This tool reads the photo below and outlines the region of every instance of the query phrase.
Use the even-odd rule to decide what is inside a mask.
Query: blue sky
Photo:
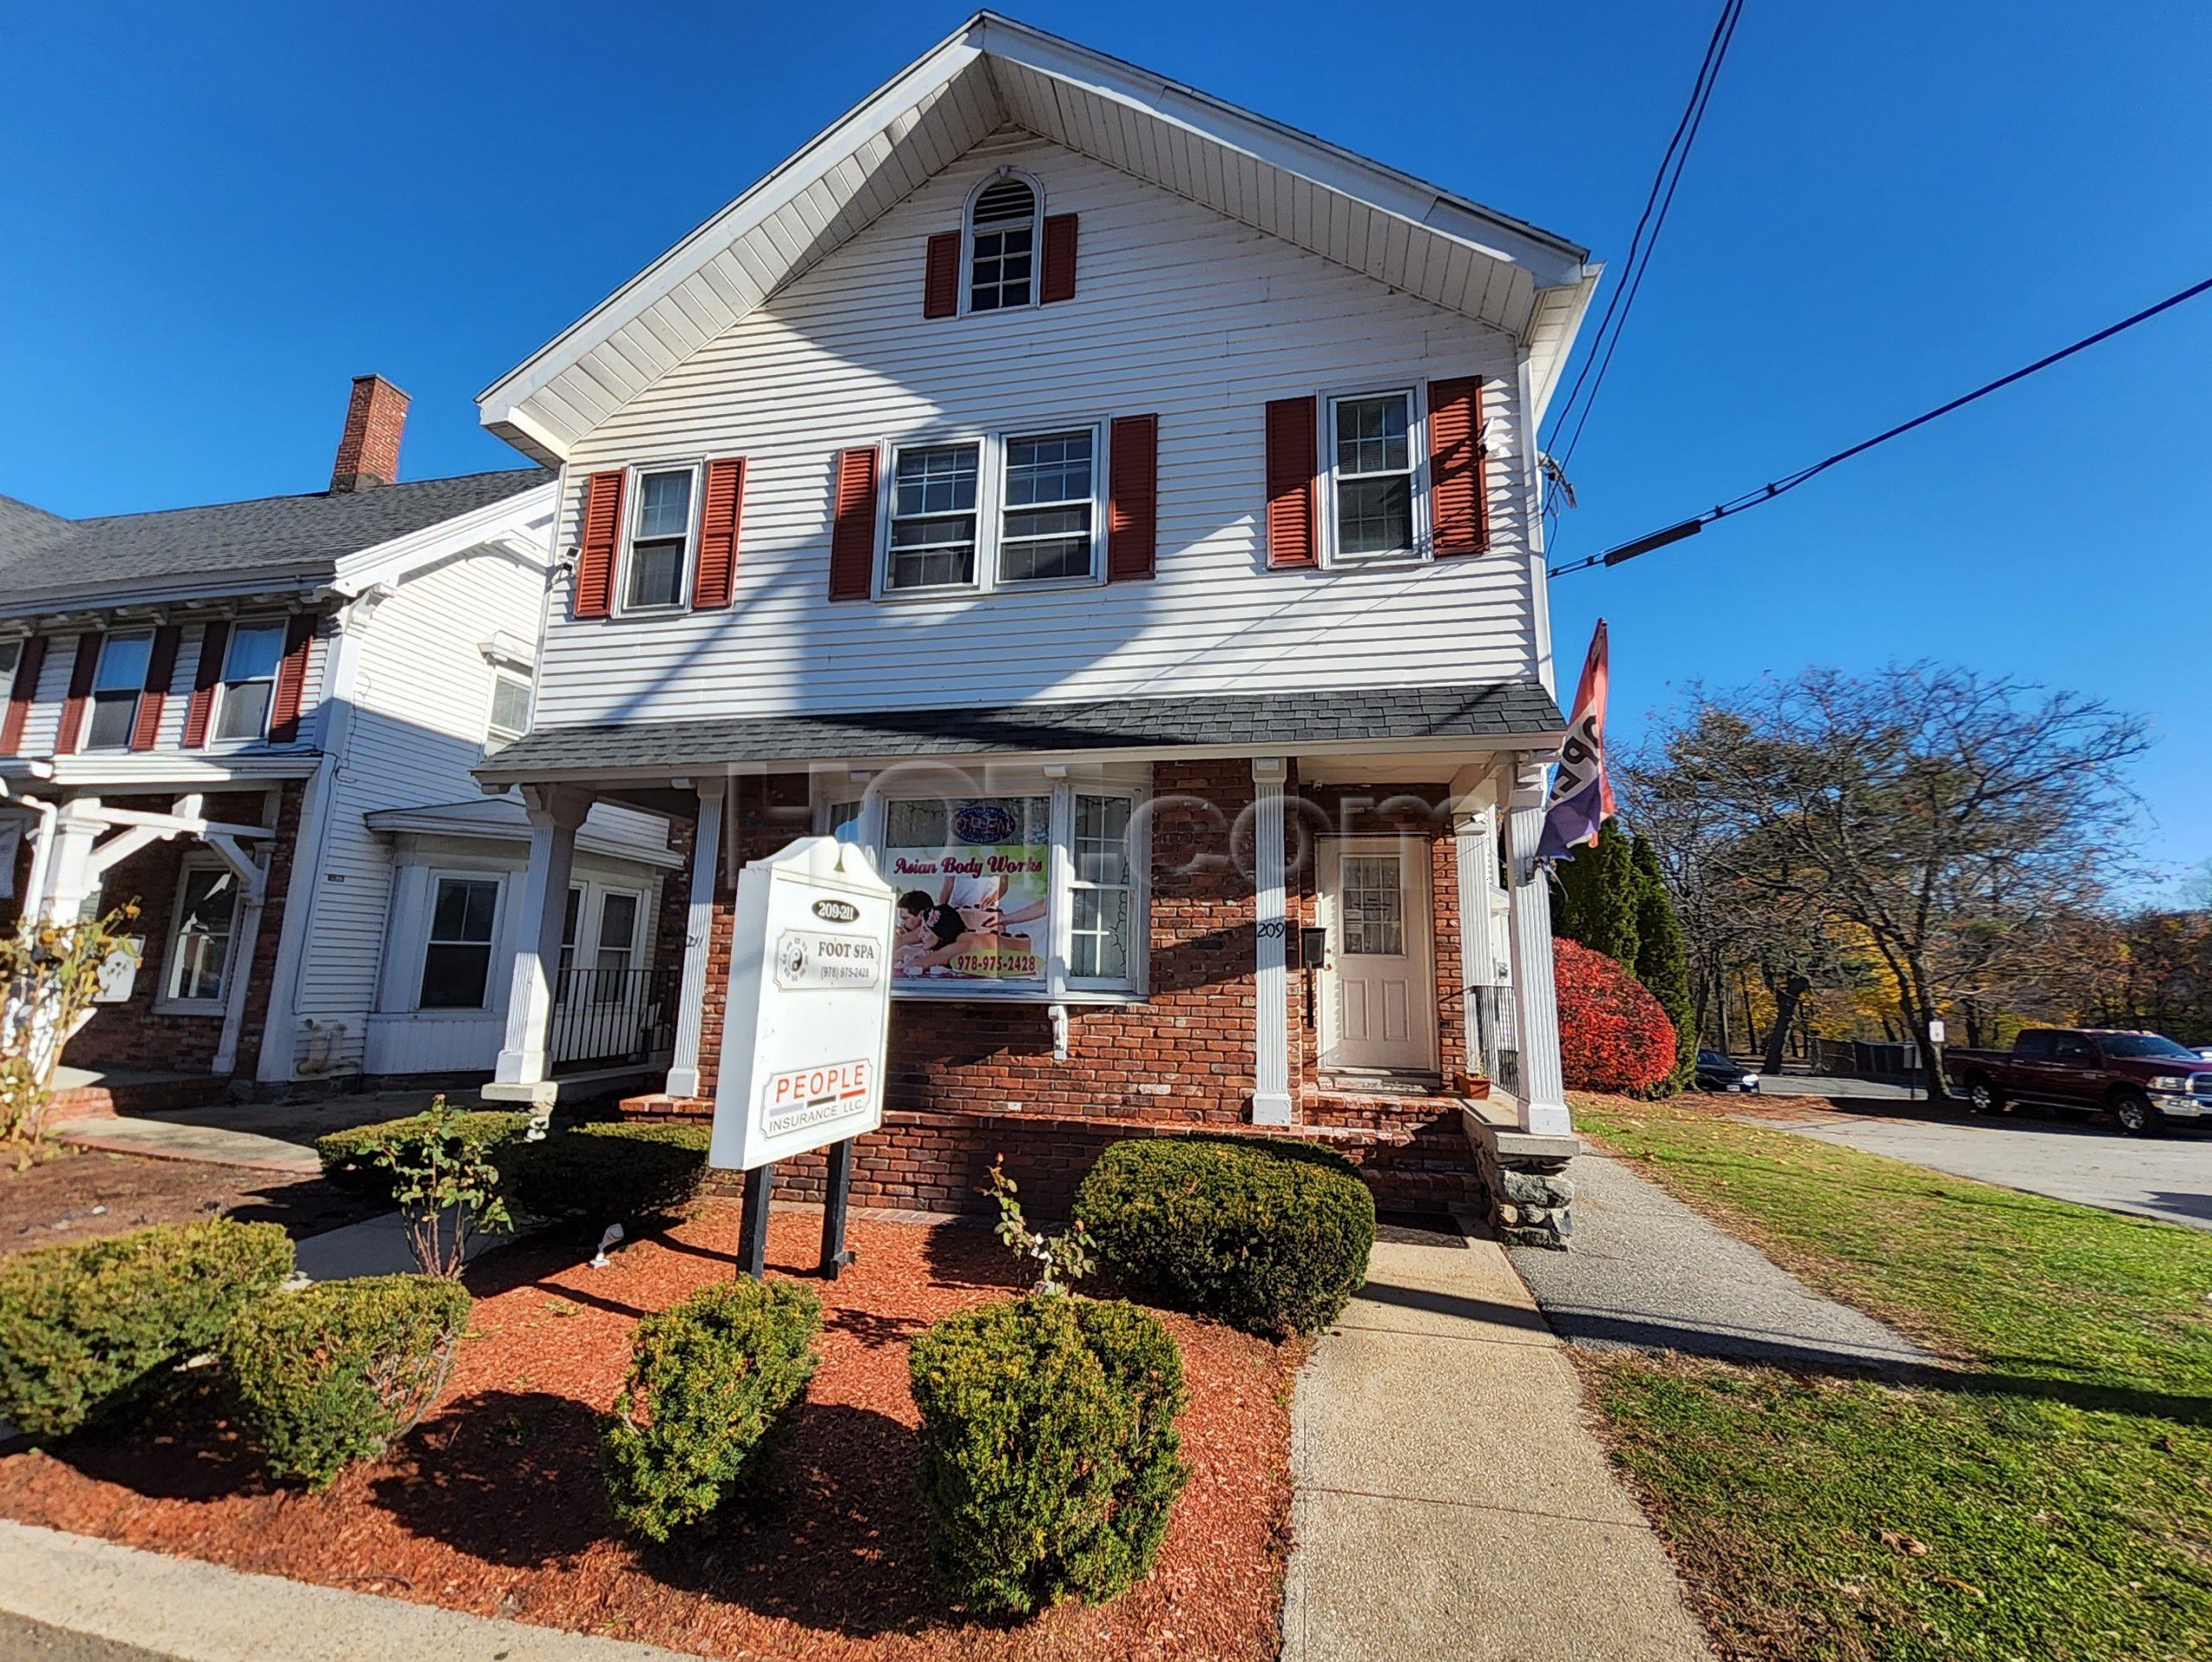
[[[472,396],[963,17],[957,6],[848,4],[829,28],[818,9],[718,6],[39,7],[7,0],[0,110],[0,490],[75,515],[317,488],[325,481],[349,376],[377,369],[416,395],[402,468],[410,477],[512,465],[512,452],[476,429]],[[1590,552],[1737,494],[2212,272],[2212,13],[2195,4],[1888,3],[1837,8],[1751,0],[1658,255],[1573,468],[1583,505],[1561,526],[1559,555]],[[2212,704],[2202,633],[2212,603],[2212,296],[1671,551],[1554,586],[1554,622],[1567,682],[1600,611],[1613,623],[1616,734],[1626,739],[1684,683],[1926,655],[2079,689],[2152,716],[2160,742],[2141,774],[2150,856],[2176,868],[2212,856]],[[1129,1],[1112,8],[1030,3],[1016,14],[1401,166],[1619,258],[1718,7],[1669,2],[1203,7]]]

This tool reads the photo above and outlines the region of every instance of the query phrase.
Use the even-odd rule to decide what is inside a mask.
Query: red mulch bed
[[[0,1514],[261,1572],[720,1656],[914,1658],[1271,1658],[1277,1652],[1281,1574],[1287,1545],[1288,1396],[1297,1352],[1177,1315],[1164,1316],[1181,1347],[1192,1401],[1180,1424],[1192,1474],[1154,1574],[1119,1601],[1091,1609],[1069,1602],[1019,1627],[966,1620],[933,1584],[913,1479],[916,1415],[907,1385],[907,1340],[936,1318],[1005,1296],[1018,1284],[1010,1255],[984,1230],[856,1220],[850,1233],[861,1259],[836,1283],[815,1281],[826,1302],[823,1357],[793,1436],[755,1500],[715,1538],[643,1552],[613,1535],[597,1465],[595,1420],[619,1389],[635,1320],[733,1272],[737,1207],[709,1200],[670,1232],[634,1242],[603,1271],[580,1265],[573,1244],[526,1243],[487,1257],[470,1273],[479,1302],[442,1406],[383,1463],[351,1471],[321,1495],[270,1487],[226,1421],[213,1389],[188,1391],[137,1426],[0,1460]],[[819,1214],[779,1211],[771,1223],[771,1271],[810,1278],[819,1243]]]

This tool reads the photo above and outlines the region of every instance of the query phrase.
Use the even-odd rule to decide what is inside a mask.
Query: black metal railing
[[[549,1032],[549,1059],[555,1075],[601,1067],[664,1062],[672,1051],[677,998],[680,984],[680,966],[639,969],[570,968],[562,971],[557,979]]]
[[[1481,984],[1466,989],[1475,1054],[1480,1059],[1484,1074],[1501,1092],[1518,1097],[1522,1088],[1519,1049],[1515,1035],[1510,988],[1503,986]]]

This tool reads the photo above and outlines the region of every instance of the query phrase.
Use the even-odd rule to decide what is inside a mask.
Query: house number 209
[[[1263,939],[1280,939],[1285,936],[1287,927],[1286,920],[1261,920],[1255,924],[1256,938]]]

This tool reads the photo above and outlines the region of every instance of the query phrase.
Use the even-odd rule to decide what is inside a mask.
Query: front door
[[[1319,844],[1319,916],[1328,939],[1328,962],[1322,971],[1321,1060],[1325,1066],[1427,1073],[1435,1070],[1434,1001],[1429,901],[1429,848],[1424,839],[1393,837],[1323,838]]]

